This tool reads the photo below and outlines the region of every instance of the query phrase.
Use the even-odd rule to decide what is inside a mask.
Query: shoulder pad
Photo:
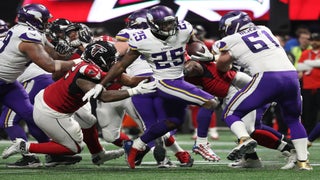
[[[122,41],[128,41],[130,37],[129,32],[129,30],[127,29],[123,29],[117,33],[116,38],[117,40]]]
[[[18,37],[22,40],[21,41],[27,42],[42,43],[42,39],[43,37],[39,32],[35,31],[28,31],[23,33]]]
[[[90,79],[96,80],[100,80],[102,76],[102,70],[96,66],[91,64],[87,64],[80,67],[79,72],[80,73],[86,77],[88,77]]]

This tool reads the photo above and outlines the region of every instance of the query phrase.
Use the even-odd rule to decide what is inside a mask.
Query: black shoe
[[[155,140],[155,147],[153,151],[153,155],[155,160],[156,160],[158,165],[165,160],[166,156],[166,149],[164,148],[164,144],[162,140],[162,138],[159,138]]]
[[[143,157],[150,151],[150,147],[146,146],[146,149],[140,153],[141,152],[138,153],[135,159],[135,165],[138,166],[142,163],[142,161]]]
[[[34,168],[41,167],[42,165],[42,164],[37,156],[33,155],[22,155],[23,157],[15,162],[16,163],[9,163],[5,165],[9,168]]]
[[[82,159],[82,157],[77,155],[47,155],[45,156],[46,160],[45,165],[47,167],[54,167],[58,165],[71,165],[80,162]]]

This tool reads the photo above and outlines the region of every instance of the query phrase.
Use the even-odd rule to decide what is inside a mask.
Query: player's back
[[[147,60],[153,71],[153,76],[157,79],[174,79],[179,78],[183,76],[183,70],[185,46],[189,39],[192,31],[192,27],[189,22],[184,21],[179,23],[178,28],[179,29],[175,35],[170,36],[165,40],[159,39],[153,35],[150,29],[140,30],[134,31],[130,36],[129,44],[131,48],[135,49],[141,53],[143,58]]]
[[[15,81],[20,74],[22,74],[25,69],[32,61],[26,57],[26,55],[19,50],[19,44],[23,41],[25,42],[40,43],[44,44],[45,40],[44,41],[44,36],[37,31],[27,26],[23,25],[17,24],[8,31],[7,35],[4,40],[0,42],[0,79],[4,80],[7,82],[11,82]]]
[[[232,56],[236,59],[236,63],[245,68],[248,68],[248,70],[252,75],[260,72],[277,71],[294,71],[295,69],[291,63],[276,37],[275,37],[267,27],[263,26],[255,26],[226,37],[221,40],[217,44],[218,48],[223,49],[230,50]]]

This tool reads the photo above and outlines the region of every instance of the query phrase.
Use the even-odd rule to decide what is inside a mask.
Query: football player
[[[8,30],[4,39],[0,42],[1,50],[0,55],[1,59],[0,62],[7,65],[0,67],[0,84],[1,100],[2,104],[11,109],[21,117],[28,125],[30,134],[40,139],[41,141],[47,139],[45,135],[35,124],[32,116],[33,108],[28,95],[21,84],[16,80],[32,62],[34,63],[47,72],[57,72],[64,73],[75,64],[73,61],[66,62],[62,60],[53,60],[59,58],[63,58],[56,52],[51,44],[47,40],[44,33],[47,26],[48,21],[52,16],[46,7],[40,4],[28,4],[28,5],[21,7],[18,13],[18,23]],[[21,131],[16,129],[12,129],[13,132],[22,137],[24,133],[20,133]]]
[[[242,119],[248,113],[268,103],[277,102],[281,108],[284,115],[284,120],[291,132],[291,138],[297,153],[297,167],[302,170],[313,170],[308,161],[307,142],[307,136],[306,131],[300,121],[301,107],[301,95],[298,75],[295,68],[288,58],[284,50],[280,45],[278,40],[266,26],[256,26],[246,12],[238,11],[231,11],[222,17],[219,22],[219,29],[224,37],[215,43],[213,50],[220,55],[217,61],[217,68],[223,72],[227,72],[230,68],[232,63],[236,62],[241,67],[247,69],[254,78],[242,89],[236,93],[224,110],[223,115],[224,120],[239,140],[239,144],[233,149],[229,155],[242,155],[248,152],[252,152],[258,143],[251,138]]]
[[[160,138],[156,141],[157,143],[153,141],[149,142],[147,146],[145,151],[140,155],[138,157],[135,164],[138,165],[140,164],[143,157],[148,150],[152,147],[153,154],[158,164],[158,168],[169,167],[173,167],[175,166],[169,159],[166,155],[166,149],[164,149],[164,145],[165,146],[174,152],[175,155],[180,162],[182,166],[186,165],[191,166],[193,159],[189,158],[190,154],[182,149],[175,140],[173,136],[174,132],[172,134],[168,133],[164,136]],[[139,115],[140,119],[142,118],[143,130],[148,130],[157,120],[157,114],[152,106],[153,98],[151,98],[147,94],[133,97],[131,98],[134,105],[135,103],[135,108]],[[130,36],[130,31],[134,31],[137,29],[147,29],[148,27],[146,16],[147,14],[147,9],[143,9],[133,12],[127,19],[127,27],[119,32],[116,37],[118,41],[124,42],[128,44]],[[146,60],[140,55],[135,61],[126,68],[126,73],[133,76],[148,76],[152,75],[152,70]],[[145,106],[141,107],[141,103],[152,105],[147,108]],[[130,47],[128,45],[127,49]]]
[[[30,143],[21,138],[17,138],[11,146],[3,151],[2,156],[5,159],[17,153],[23,154],[28,152],[35,153],[62,155],[71,155],[82,152],[84,143],[80,125],[74,120],[73,113],[88,102],[82,100],[83,95],[105,76],[108,69],[108,62],[116,60],[116,50],[114,46],[108,42],[98,41],[87,46],[81,59],[83,60],[74,65],[64,76],[57,81],[38,93],[35,98],[34,111],[33,115],[36,124],[40,128],[51,138],[51,142],[39,143]],[[99,96],[99,100],[106,102],[120,100],[134,95],[154,92],[155,82],[145,83],[146,79],[135,87],[124,90],[103,90]],[[119,81],[124,79],[126,83],[133,85],[138,83],[143,78],[138,78],[120,77]]]
[[[222,99],[223,99],[222,108],[226,107],[226,106],[236,92],[238,91],[248,83],[249,83],[252,78],[248,75],[242,72],[239,72],[232,69],[224,73],[218,71],[214,62],[207,62],[187,61],[185,67],[185,71],[186,80],[199,86],[203,87],[203,91],[204,90]],[[261,121],[262,114],[266,108],[261,108],[251,112],[249,114],[242,118],[243,121],[246,125],[251,137],[256,140],[258,144],[272,149],[276,149],[280,151],[284,155],[288,157],[288,163],[280,169],[285,169],[290,167],[296,158],[296,154],[293,145],[284,141],[281,139],[282,135],[274,129],[262,124]],[[251,152],[246,154],[242,157],[236,157],[237,161],[229,164],[229,167],[236,168],[259,168],[263,166],[255,150]],[[197,152],[203,147],[199,145],[199,147],[192,149]],[[205,154],[201,156],[206,156],[208,153],[203,153]]]
[[[213,96],[199,89],[195,86],[183,80],[183,68],[185,59],[184,56],[186,44],[195,41],[200,41],[194,36],[191,24],[185,21],[179,22],[171,9],[165,6],[160,5],[149,9],[147,13],[147,22],[150,28],[142,30],[137,30],[131,33],[129,41],[130,49],[119,62],[114,65],[110,70],[107,76],[91,90],[86,94],[85,98],[96,97],[101,91],[102,87],[120,74],[135,60],[141,55],[149,64],[153,71],[153,78],[157,85],[157,91],[152,93],[153,105],[149,105],[143,104],[142,107],[150,107],[154,106],[159,107],[154,109],[159,116],[158,121],[151,126],[144,134],[133,142],[129,142],[125,144],[127,156],[127,161],[130,168],[135,168],[135,161],[137,154],[145,149],[145,145],[151,141],[156,139],[177,128],[183,124],[186,106],[192,103],[211,109],[217,107],[218,103]],[[212,60],[213,56],[205,46],[206,51],[197,55],[191,57],[195,59],[208,60]]]

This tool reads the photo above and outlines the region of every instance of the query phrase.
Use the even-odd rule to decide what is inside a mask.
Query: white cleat
[[[98,166],[102,164],[107,161],[121,157],[125,153],[124,149],[121,148],[121,149],[116,150],[112,150],[108,151],[104,150],[96,154],[92,155],[92,160],[93,164],[98,165]]]
[[[287,151],[282,153],[283,155],[287,157],[287,164],[280,168],[283,170],[286,170],[295,168],[297,160],[297,156],[295,148],[294,150],[293,148],[290,152],[290,153]]]
[[[23,154],[27,153],[27,143],[24,139],[20,138],[16,138],[13,142],[13,144],[9,147],[4,150],[2,154],[2,158],[5,159],[6,159],[11,156],[19,153]]]
[[[244,138],[240,138],[239,144],[234,148],[232,150],[228,155],[227,158],[229,160],[234,160],[241,159],[245,153],[253,151],[256,146],[257,146],[257,142],[253,139],[249,137],[242,137]]]
[[[242,158],[238,160],[237,160],[234,162],[228,164],[228,167],[235,168],[261,168],[263,167],[262,163],[260,159],[253,159],[249,158],[245,160],[246,159]]]
[[[200,154],[203,158],[204,159],[210,161],[219,161],[221,158],[215,153],[214,152],[211,148],[209,143],[205,143],[207,144],[200,144],[196,145],[196,144],[194,145],[192,151],[197,154]]]

